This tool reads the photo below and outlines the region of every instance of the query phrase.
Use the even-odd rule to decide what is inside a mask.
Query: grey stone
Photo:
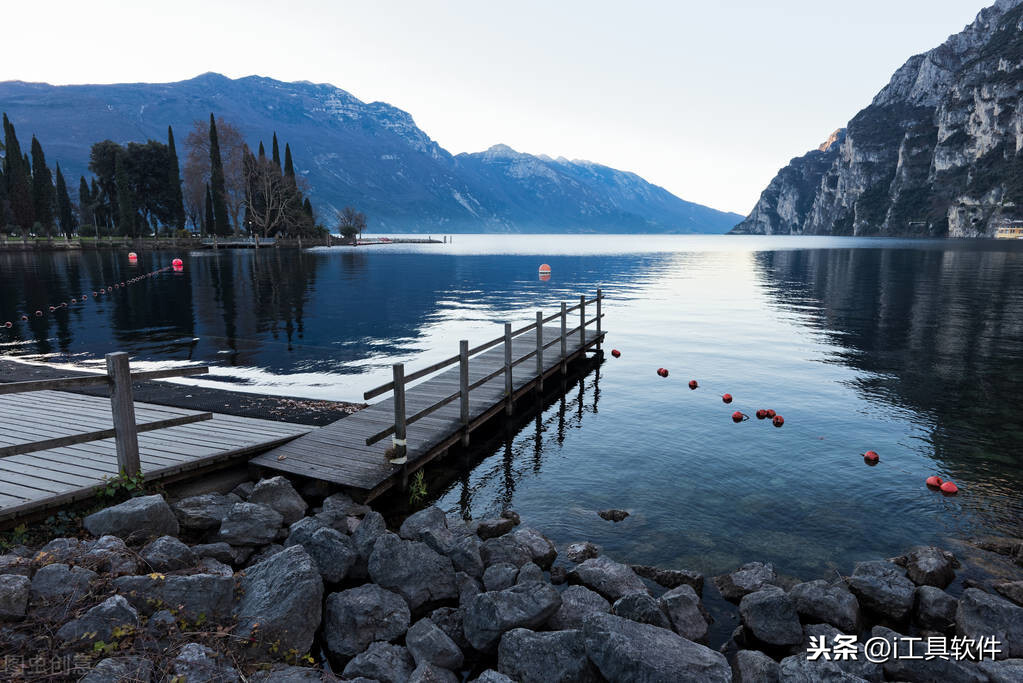
[[[57,631],[56,636],[61,640],[76,646],[90,645],[98,641],[110,642],[114,637],[115,629],[127,628],[133,630],[138,627],[138,613],[122,595],[114,595],[90,609],[82,616],[66,623]]]
[[[672,625],[660,602],[646,593],[630,593],[617,600],[612,606],[612,614],[639,622],[649,624],[663,628],[671,629]]]
[[[914,548],[906,557],[906,568],[908,578],[918,585],[929,585],[943,589],[951,583],[955,576],[954,568],[959,565],[953,554],[939,548],[930,546]]]
[[[345,579],[357,560],[357,553],[350,538],[330,526],[317,529],[300,544],[315,562],[325,582],[338,583]],[[288,543],[293,539],[289,536]]]
[[[917,624],[923,628],[944,632],[949,630],[954,626],[958,602],[955,598],[939,588],[927,585],[917,587],[915,592],[914,615]]]
[[[217,542],[208,544],[199,544],[191,547],[193,553],[199,558],[212,558],[226,564],[239,564],[245,560],[251,551],[246,549],[243,555],[238,552],[239,548],[233,547],[229,544],[225,542]]]
[[[477,579],[483,577],[484,567],[481,553],[482,541],[474,534],[455,537],[447,554],[450,559],[456,571],[461,571]]]
[[[145,546],[140,552],[140,556],[152,571],[159,572],[167,572],[194,566],[198,559],[189,547],[173,536],[162,536]]]
[[[958,635],[978,639],[992,636],[1002,643],[1002,653],[995,658],[1000,659],[1023,657],[1023,608],[997,596],[987,593],[975,588],[967,588],[960,598],[956,614],[956,631]]]
[[[514,680],[496,671],[488,669],[484,671],[475,679],[470,683],[516,683]]]
[[[622,521],[629,516],[628,512],[624,510],[611,508],[599,511],[598,514],[602,519],[617,523]]]
[[[862,642],[855,642],[855,657],[843,659],[833,656],[832,661],[842,671],[868,681],[879,682],[883,680],[884,674],[882,665],[878,662],[872,662],[867,658]],[[840,630],[830,624],[820,623],[803,626],[804,640],[802,650],[794,653],[808,658],[808,654],[813,646],[814,636],[828,648],[833,648],[837,643],[837,636],[844,635]],[[827,661],[823,655],[818,659]]]
[[[284,550],[284,546],[274,543],[262,547],[257,551],[251,554],[246,562],[246,567],[252,566],[261,562]]]
[[[466,605],[463,622],[466,637],[474,649],[486,652],[496,645],[504,632],[520,627],[533,629],[540,627],[557,611],[561,604],[561,597],[553,586],[545,583],[535,582],[516,585],[501,591],[485,592],[475,597]]]
[[[352,542],[357,554],[357,561],[350,572],[351,578],[368,578],[368,563],[377,539],[387,531],[386,523],[382,515],[375,511],[369,511],[364,517],[360,524],[352,534]]]
[[[97,663],[85,676],[80,679],[79,683],[148,683],[152,680],[153,672],[153,665],[150,660],[135,656],[105,658]]]
[[[307,503],[298,493],[287,479],[281,475],[258,481],[248,498],[248,502],[267,505],[283,516],[283,524],[290,524],[297,521],[303,517],[308,507]]]
[[[204,557],[196,563],[196,569],[202,573],[226,577],[232,577],[234,574],[232,567],[211,557]]]
[[[237,485],[230,493],[237,496],[243,500],[247,500],[251,494],[255,486],[255,483],[250,481],[246,481]]]
[[[408,683],[459,683],[459,679],[453,672],[438,666],[425,662],[421,662],[413,671],[408,680]]]
[[[170,505],[182,529],[194,531],[216,531],[221,526],[221,521],[226,515],[234,503],[242,501],[240,497],[233,495],[224,495],[217,493],[207,493],[182,499]]]
[[[865,679],[842,670],[836,662],[820,658],[810,661],[805,654],[786,657],[779,664],[779,679],[781,683],[865,683]]]
[[[683,584],[665,593],[659,599],[659,603],[671,622],[669,627],[683,637],[696,642],[706,644],[709,632],[708,616],[703,608],[699,595],[691,585]]]
[[[480,538],[484,540],[501,536],[505,534],[515,527],[516,523],[513,519],[503,518],[497,518],[481,520],[477,526],[477,533]]]
[[[702,594],[704,579],[703,575],[698,572],[689,570],[664,569],[642,565],[632,565],[631,567],[636,574],[643,578],[649,579],[666,588],[673,589],[683,585],[690,585],[698,594]]]
[[[133,498],[123,503],[101,510],[86,517],[82,522],[85,527],[93,536],[100,537],[110,534],[129,541],[139,540],[166,535],[177,535],[179,531],[179,524],[174,513],[162,496],[157,494],[148,496]]]
[[[466,605],[472,598],[481,593],[483,589],[479,582],[463,572],[455,572],[455,583],[458,594],[458,600],[461,605]]]
[[[760,590],[768,585],[773,585],[777,579],[773,565],[769,563],[751,562],[728,574],[720,575],[713,578],[713,582],[723,597],[727,600],[737,602],[745,595]]]
[[[388,643],[377,642],[370,645],[368,649],[348,662],[343,671],[344,678],[353,678],[359,676],[385,683],[406,683],[411,676],[414,668],[414,661],[406,648]]]
[[[6,574],[11,575],[16,574],[31,578],[33,573],[34,567],[32,559],[11,554],[0,555],[0,574]]]
[[[70,567],[65,564],[52,564],[40,568],[33,577],[30,589],[30,604],[34,609],[41,608],[48,613],[58,610],[69,609],[82,601],[89,594],[91,582],[97,578],[97,573],[81,567]]]
[[[565,547],[564,552],[565,557],[572,562],[579,563],[591,558],[599,556],[601,551],[600,547],[588,541],[572,543]]]
[[[402,523],[398,533],[401,538],[408,540],[423,542],[437,552],[443,554],[448,554],[455,540],[454,536],[448,528],[445,514],[438,507],[432,506],[412,514]]]
[[[307,667],[288,665],[277,665],[272,670],[254,673],[249,679],[255,683],[321,683],[324,679],[323,671]]]
[[[454,569],[449,558],[439,554],[421,542],[403,540],[391,533],[385,533],[378,538],[369,560],[369,573],[374,583],[402,595],[413,610],[429,602],[455,598],[458,594],[455,582]]]
[[[817,580],[797,584],[789,591],[789,595],[793,600],[798,613],[804,620],[815,623],[820,622],[832,624],[845,633],[857,633],[860,627],[861,619],[859,604],[855,596],[843,586],[834,586],[823,580]]]
[[[177,679],[189,683],[237,683],[241,680],[236,670],[224,661],[212,649],[197,643],[188,643],[181,648],[175,658],[171,663],[171,667]]]
[[[527,551],[532,561],[543,569],[549,569],[557,556],[556,545],[549,539],[537,530],[530,527],[519,527],[510,533],[511,538],[521,547]]]
[[[324,499],[321,509],[321,513],[332,515],[336,517],[363,517],[372,510],[369,506],[355,502],[352,498],[342,493],[335,493]]]
[[[581,630],[546,632],[535,632],[521,627],[507,632],[502,636],[498,650],[498,669],[519,683],[587,683],[600,681],[601,677],[587,655],[585,641]]]
[[[237,546],[259,546],[271,543],[276,539],[277,533],[283,522],[283,518],[281,514],[267,505],[251,502],[236,503],[230,507],[223,519],[216,539]]]
[[[883,663],[885,679],[913,683],[930,683],[938,680],[944,683],[984,683],[988,677],[972,662],[961,661],[951,658],[947,660],[939,658],[926,659],[927,647],[926,640],[909,641],[902,635],[890,629],[876,625],[871,631],[871,638],[883,638],[894,643],[893,652]]]
[[[515,584],[519,568],[513,564],[507,563],[499,563],[490,566],[485,570],[482,579],[485,590],[490,591],[502,590],[510,586]]]
[[[852,575],[848,580],[849,587],[859,600],[861,605],[879,614],[897,621],[906,618],[913,606],[916,586],[906,577],[901,569],[893,563],[885,561],[858,562]]]
[[[413,624],[406,635],[406,646],[412,655],[417,664],[428,663],[446,669],[458,669],[463,664],[463,654],[457,644],[439,627],[430,618],[424,618]]]
[[[544,577],[543,570],[537,565],[533,563],[528,563],[519,568],[516,578],[516,583],[523,583],[527,581],[544,581]]]
[[[560,607],[548,621],[548,626],[553,630],[569,630],[582,628],[585,617],[598,613],[610,613],[611,607],[610,603],[599,594],[581,585],[567,587],[561,594],[562,602]]]
[[[139,563],[135,555],[126,545],[122,539],[112,535],[106,535],[94,541],[83,543],[80,549],[84,551],[78,562],[81,566],[114,576],[130,575],[136,573]]]
[[[410,621],[410,612],[407,604],[401,596],[373,584],[365,584],[358,587],[332,594],[327,598],[324,622],[324,639],[329,650],[339,657],[346,658],[359,654],[373,641],[395,641],[407,632]]]
[[[605,678],[612,683],[624,682],[647,683],[731,683],[731,670],[724,656],[706,647],[683,638],[672,631],[606,614],[595,614],[585,618],[583,630],[587,654]]]
[[[758,640],[771,645],[794,645],[802,642],[803,634],[795,604],[792,598],[779,588],[770,586],[759,591],[747,594],[740,602],[739,611],[744,625]]]
[[[50,564],[54,563],[69,564],[73,564],[84,552],[83,543],[80,539],[74,538],[62,538],[53,539],[40,548],[39,552],[35,556],[36,561],[42,564]]]
[[[556,565],[551,567],[549,574],[550,582],[555,585],[563,585],[567,580],[567,571],[566,567]]]
[[[778,683],[780,679],[779,664],[765,654],[755,650],[741,650],[736,653],[732,666],[733,672],[733,683]]]
[[[1023,680],[1023,659],[1004,659],[1006,660],[990,661],[990,660],[979,662],[978,666],[989,678],[990,683],[1017,683]]]
[[[509,563],[519,567],[533,560],[530,551],[509,535],[504,535],[496,538],[489,538],[482,543],[480,547],[481,556],[484,566],[489,566],[500,563]]]
[[[431,621],[441,629],[463,652],[471,647],[465,636],[463,624],[463,618],[464,612],[463,608],[443,607],[435,610],[428,615]]]
[[[255,636],[264,643],[277,643],[280,651],[294,649],[300,653],[308,652],[321,619],[323,592],[323,582],[316,565],[301,546],[293,546],[247,569],[240,583],[242,595],[237,604],[238,628],[233,632],[243,638]]]
[[[18,620],[24,617],[28,607],[31,582],[27,576],[12,574],[0,575],[0,622]]]
[[[320,529],[325,528],[333,528],[316,517],[303,517],[303,518],[289,525],[288,534],[283,547],[289,547],[293,545],[303,545],[311,540],[313,534]]]
[[[646,588],[643,582],[628,566],[613,560],[605,556],[600,556],[585,561],[574,568],[568,574],[568,582],[582,584],[599,593],[610,601],[616,601],[628,593],[646,592]]]
[[[998,583],[994,585],[995,590],[999,592],[1002,596],[1019,605],[1023,606],[1023,581],[1009,581]]]
[[[164,640],[177,635],[179,631],[177,618],[167,609],[162,609],[152,614],[147,621],[145,631],[147,635],[158,640]]]
[[[194,620],[204,617],[213,620],[225,619],[231,616],[234,605],[234,591],[235,583],[232,578],[207,574],[199,574],[184,576],[162,576],[158,574],[118,577],[114,582],[114,589],[145,615],[166,608],[172,608],[184,618]]]

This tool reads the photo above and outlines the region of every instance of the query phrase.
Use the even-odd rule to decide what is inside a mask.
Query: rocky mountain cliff
[[[938,47],[909,59],[870,103],[819,149],[792,160],[768,185],[751,214],[733,229],[733,233],[979,237],[992,236],[999,225],[1023,218],[1023,40],[1023,0],[1001,0],[980,12],[973,23]]]
[[[330,222],[334,209],[351,204],[368,214],[372,231],[447,232],[595,232],[724,233],[741,217],[685,201],[635,175],[592,163],[520,154],[501,144],[479,154],[451,155],[419,128],[408,113],[382,102],[366,103],[331,85],[303,82],[287,83],[256,76],[233,80],[212,72],[177,83],[56,86],[13,81],[0,83],[0,110],[6,111],[22,136],[38,135],[50,160],[60,162],[66,176],[86,175],[90,145],[105,138],[120,142],[166,139],[166,125],[173,125],[180,149],[195,119],[206,119],[211,111],[237,126],[253,148],[275,132],[292,146],[297,169],[308,178],[315,209]]]

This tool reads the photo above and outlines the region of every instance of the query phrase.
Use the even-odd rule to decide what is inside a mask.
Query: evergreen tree
[[[211,164],[210,187],[212,201],[213,219],[212,232],[218,235],[228,235],[232,232],[229,223],[225,194],[226,190],[224,173],[214,117],[211,112],[210,119],[210,158]]]
[[[32,197],[36,223],[40,223],[45,231],[49,235],[54,224],[54,210],[55,198],[52,174],[46,165],[45,158],[42,148],[37,138],[33,136],[31,145],[32,165]]]
[[[303,208],[304,212],[308,215],[310,221],[315,223],[315,218],[312,206],[310,201],[307,196],[304,201]]]
[[[76,226],[70,198],[67,189],[65,180],[58,163],[56,169],[56,217],[60,230],[66,237],[70,238],[73,234]]]
[[[118,227],[122,235],[136,236],[136,220],[135,199],[132,192],[131,185],[126,167],[126,162],[123,154],[119,154],[116,159],[116,173],[117,201],[119,210]]]
[[[286,143],[285,152],[284,173],[285,177],[293,182],[295,181],[295,173],[290,148],[290,144]]]
[[[178,230],[183,230],[185,225],[185,212],[179,164],[172,127],[168,125],[168,146],[169,150],[168,173],[168,193],[167,200],[169,205],[170,221],[171,226]]]
[[[6,154],[4,161],[4,172],[7,183],[7,193],[11,211],[15,224],[27,231],[32,229],[35,220],[31,186],[30,167],[22,154],[15,130],[5,113],[3,117],[4,139]]]
[[[92,215],[92,207],[93,199],[90,192],[89,186],[84,176],[80,176],[79,195],[79,225],[93,225],[94,228],[98,227]]]
[[[259,147],[259,151],[258,153],[259,159],[264,159],[265,157],[265,151],[264,146],[262,141],[260,141]]]
[[[207,184],[206,189],[205,211],[203,225],[203,231],[206,236],[214,233],[214,225],[215,221],[214,216],[213,202],[211,190],[209,184]]]
[[[280,171],[281,165],[281,160],[279,152],[278,140],[275,132],[274,131],[272,142],[272,161]]]

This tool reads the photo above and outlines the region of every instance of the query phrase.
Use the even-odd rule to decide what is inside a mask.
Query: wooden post
[[[537,378],[537,390],[543,392],[543,375],[544,371],[543,356],[543,315],[541,311],[537,311],[536,316],[536,356]]]
[[[389,461],[393,464],[403,464],[407,462],[406,436],[406,415],[404,369],[403,363],[395,363],[393,367],[393,381],[395,432],[392,438],[393,452]]]
[[[584,351],[586,342],[585,329],[586,324],[585,305],[585,295],[580,295],[580,351]]]
[[[463,430],[461,442],[463,447],[468,447],[470,438],[469,433],[469,346],[468,340],[460,340],[459,362],[460,370],[460,417]]]
[[[511,323],[505,323],[504,345],[505,369],[506,414],[510,417],[513,413],[513,389],[512,366],[512,328]]]
[[[107,373],[112,386],[110,398],[119,472],[129,477],[135,477],[140,471],[139,449],[128,353],[123,352],[106,354]]]
[[[561,302],[561,332],[560,345],[561,375],[567,375],[567,306],[565,302]]]
[[[596,348],[600,351],[601,345],[601,326],[602,304],[602,290],[598,288],[597,292],[596,309],[596,327],[597,341]]]

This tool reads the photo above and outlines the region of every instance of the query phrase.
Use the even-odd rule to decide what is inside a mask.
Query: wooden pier
[[[516,401],[530,392],[543,391],[544,383],[550,376],[567,374],[569,364],[583,358],[591,348],[599,352],[605,333],[601,326],[603,296],[599,289],[595,298],[580,297],[579,304],[569,307],[562,302],[560,311],[546,317],[537,311],[535,322],[515,330],[506,322],[504,335],[472,348],[463,339],[458,354],[407,375],[403,364],[393,365],[393,381],[364,393],[367,400],[389,393],[389,398],[251,459],[252,465],[329,482],[368,502],[396,484],[404,486],[409,475],[457,443],[468,446],[472,431],[503,414],[513,415]]]

